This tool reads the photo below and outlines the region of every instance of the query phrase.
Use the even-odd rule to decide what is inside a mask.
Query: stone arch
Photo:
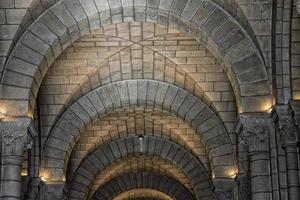
[[[82,134],[74,147],[69,160],[68,168],[67,179],[71,178],[84,157],[95,150],[98,146],[112,141],[121,137],[132,136],[146,135],[162,137],[174,142],[182,146],[194,154],[203,164],[207,170],[211,173],[211,168],[207,152],[202,143],[200,135],[198,134],[188,125],[181,119],[165,111],[163,112],[158,109],[149,109],[141,107],[134,108],[118,109],[106,116],[100,119],[98,119],[86,127],[86,131]],[[215,164],[214,168],[219,164]]]
[[[190,179],[196,196],[201,199],[206,197],[210,198],[214,196],[212,190],[212,181],[210,176],[205,169],[201,162],[190,153],[180,146],[165,139],[151,136],[145,136],[143,142],[143,148],[141,151],[141,144],[138,137],[128,137],[119,139],[102,146],[86,158],[81,164],[71,182],[70,189],[70,197],[84,198],[87,194],[89,188],[96,175],[107,166],[116,160],[124,158],[131,155],[153,155],[172,162],[184,171]]]
[[[106,184],[99,188],[92,199],[96,200],[111,199],[126,191],[136,188],[149,188],[157,190],[175,199],[186,200],[195,200],[196,198],[182,185],[170,177],[164,175],[148,172],[138,172],[134,173],[129,173],[115,178]],[[130,180],[130,184],[129,181],[127,181]]]
[[[198,40],[205,44],[208,49],[212,52],[224,67],[231,82],[235,93],[240,112],[253,112],[264,111],[270,108],[272,104],[270,87],[270,83],[263,60],[256,46],[246,32],[234,19],[218,6],[214,3],[210,1],[181,1],[177,0],[173,5],[171,1],[163,1],[159,4],[153,1],[129,1],[99,1],[88,0],[84,1],[72,0],[62,0],[43,13],[30,27],[24,34],[14,49],[7,63],[4,74],[1,81],[2,104],[9,108],[11,112],[17,115],[32,115],[33,110],[35,103],[35,98],[42,80],[47,70],[58,55],[67,47],[85,33],[104,25],[122,21],[149,21],[178,28],[180,30],[188,33]],[[18,111],[15,100],[17,100],[18,108],[22,107],[25,112],[21,113]],[[15,58],[20,58],[21,62],[16,62]],[[17,91],[18,95],[12,96],[12,94]]]
[[[127,191],[120,194],[113,199],[114,200],[148,200],[173,200],[171,197],[157,190],[147,189],[134,189]]]
[[[100,172],[95,178],[89,189],[88,200],[96,192],[99,187],[115,177],[127,173],[137,171],[149,171],[166,175],[172,177],[183,185],[192,192],[193,190],[191,181],[187,174],[180,168],[170,161],[164,159],[153,155],[136,155],[134,156],[129,156],[127,157],[112,163]]]
[[[86,125],[90,123],[94,120],[103,116],[117,108],[142,106],[151,108],[156,107],[167,111],[173,113],[181,118],[194,129],[197,133],[201,135],[202,141],[210,157],[214,160],[212,164],[215,176],[219,176],[226,177],[224,171],[235,169],[235,157],[233,153],[233,146],[226,130],[222,123],[212,110],[203,103],[193,96],[185,91],[175,86],[161,82],[146,80],[131,80],[129,81],[122,81],[110,84],[92,91],[77,101],[65,112],[57,123],[49,137],[45,149],[44,156],[44,168],[50,170],[59,177],[64,177],[65,172],[71,151],[80,136],[85,130]],[[58,150],[54,154],[54,149]],[[216,163],[220,163],[217,167]]]

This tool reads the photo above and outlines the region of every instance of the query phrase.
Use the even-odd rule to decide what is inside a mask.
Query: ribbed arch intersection
[[[148,200],[146,199],[153,200],[174,200],[173,198],[157,190],[150,189],[146,189],[138,188],[140,189],[135,189],[129,190],[120,194],[113,199],[114,200],[132,200],[130,199],[136,200],[140,199],[141,200],[143,199]]]
[[[126,158],[127,156],[138,155],[153,155],[172,162],[178,167],[181,168],[191,181],[195,193],[198,199],[204,198],[211,199],[214,195],[212,191],[212,183],[211,178],[202,164],[202,163],[189,152],[177,144],[165,139],[151,136],[145,136],[142,143],[138,137],[130,137],[122,138],[101,146],[100,148],[96,150],[83,161],[78,169],[71,182],[70,191],[70,197],[79,198],[85,198],[88,194],[90,186],[98,173],[100,173],[107,166],[119,159]]]
[[[194,129],[201,137],[204,145],[208,152],[210,158],[216,160],[212,162],[215,177],[231,177],[227,172],[235,169],[235,161],[232,144],[226,130],[221,122],[211,109],[190,94],[175,86],[160,82],[145,80],[132,80],[130,81],[123,81],[115,83],[96,89],[80,99],[71,106],[62,116],[55,126],[47,142],[45,149],[43,163],[43,168],[52,174],[52,180],[61,180],[61,177],[65,177],[65,171],[69,158],[70,154],[79,138],[85,131],[86,126],[98,118],[101,118],[117,108],[142,106],[147,108],[158,108],[173,113],[182,119]],[[214,165],[219,162],[221,165]]]
[[[234,90],[240,111],[248,112],[263,111],[267,110],[272,103],[270,96],[270,87],[268,75],[262,58],[254,43],[243,29],[237,22],[219,7],[211,1],[186,1],[176,0],[173,5],[171,1],[126,1],[99,1],[87,0],[83,1],[73,0],[62,0],[47,10],[37,19],[32,24],[29,29],[25,32],[20,41],[15,47],[5,69],[3,77],[1,81],[2,85],[2,102],[10,110],[17,115],[26,115],[33,112],[35,101],[40,85],[45,74],[53,62],[63,50],[84,34],[101,26],[122,21],[149,21],[174,27],[184,32],[188,33],[196,39],[204,43],[206,47],[210,50],[224,67]],[[15,62],[15,58],[19,58],[23,61],[20,68],[20,63]],[[11,96],[12,93],[18,93],[14,96]],[[11,101],[11,99],[16,99],[19,101]],[[12,80],[11,77],[18,77]],[[19,113],[21,109],[23,113]]]
[[[183,200],[197,200],[184,186],[180,184],[170,177],[159,174],[152,173],[146,172],[137,172],[135,173],[131,173],[120,176],[115,178],[106,184],[99,188],[99,189],[95,194],[92,199],[97,200],[112,199],[123,192],[136,188],[148,188],[157,190],[162,192],[166,194],[174,199]]]

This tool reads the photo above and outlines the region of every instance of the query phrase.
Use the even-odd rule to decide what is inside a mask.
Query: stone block
[[[50,46],[35,35],[30,32],[26,32],[28,33],[24,34],[21,40],[21,43],[28,47],[29,47],[44,56],[49,66],[54,62],[54,58],[55,59]],[[43,72],[43,74],[45,73],[47,72]]]
[[[128,87],[127,82],[118,82],[117,85],[119,93],[122,106],[124,107],[129,105],[129,100]]]
[[[171,108],[171,106],[177,94],[178,90],[178,88],[170,86],[169,86],[164,99],[163,103],[163,107],[164,109],[169,111]]]
[[[38,21],[35,21],[31,27],[29,28],[32,33],[36,35],[42,40],[44,41],[51,46],[54,56],[57,57],[61,54],[62,50],[62,48],[59,41],[57,36],[51,31],[43,24]]]
[[[113,106],[113,104],[110,98],[108,91],[107,92],[106,88],[102,88],[97,91],[97,92],[100,99],[102,103],[103,104],[106,111],[106,112],[110,112],[112,110]]]
[[[62,23],[53,13],[54,12],[46,12],[40,19],[41,22],[50,30],[54,33],[59,36],[62,47],[64,49],[69,46],[71,41],[69,36],[68,31],[66,28]]]
[[[195,97],[188,95],[187,97],[182,104],[178,111],[178,115],[184,118],[189,111],[194,105],[196,102],[197,101]]]
[[[22,20],[27,13],[28,15],[28,10],[26,9],[6,9],[6,19],[8,24],[21,24]]]
[[[205,23],[201,29],[209,36],[213,33],[215,29],[221,25],[221,24],[227,20],[228,21],[229,21],[228,18],[229,18],[222,10],[218,9],[217,9],[212,13],[214,14],[210,15],[208,19]]]
[[[109,94],[111,100],[113,104],[114,109],[122,107],[121,106],[121,101],[117,86],[116,84],[113,84],[109,85],[106,87]]]
[[[193,17],[196,13],[200,6],[202,2],[197,0],[190,0],[184,9],[182,13],[182,17],[183,17],[189,20],[193,18]]]
[[[85,96],[81,98],[78,102],[83,109],[89,114],[92,119],[96,118],[97,116],[97,112],[93,105],[92,104],[87,97],[85,97]]]
[[[258,82],[252,82],[248,84],[241,85],[240,89],[241,91],[241,96],[250,96],[248,97],[255,95],[265,95],[270,93],[270,87],[267,83],[267,81],[260,81]]]
[[[191,123],[194,118],[204,109],[205,109],[205,107],[202,103],[198,102],[197,102],[193,105],[192,105],[191,109],[187,112],[185,116],[185,120],[190,123]]]
[[[14,1],[16,0],[4,0],[0,1],[0,8],[14,8]]]
[[[158,86],[157,90],[157,94],[158,94],[160,95],[156,95],[155,102],[155,106],[162,106],[168,89],[168,84],[163,83],[159,83]]]
[[[15,36],[19,28],[19,25],[0,25],[0,39],[8,40],[11,39],[11,40],[14,39]]]
[[[172,5],[172,1],[168,0],[160,0],[160,2],[159,9],[164,10],[166,10],[168,13]]]
[[[23,74],[33,77],[38,69],[38,67],[37,66],[30,63],[22,60],[15,57],[11,57],[9,61],[8,68],[9,70],[17,72]]]
[[[91,118],[89,114],[77,103],[73,104],[71,107],[71,111],[75,114],[84,122],[86,123],[84,124],[89,124],[91,122]]]
[[[173,5],[172,3],[171,13],[175,13],[173,14],[180,16],[182,13],[188,2],[188,0],[174,0]]]
[[[148,8],[152,8],[157,9],[159,5],[160,1],[158,0],[148,0],[147,2],[147,6]]]
[[[198,9],[196,13],[193,17],[192,19],[192,23],[193,23],[198,26],[199,26],[199,27],[203,25],[203,24],[211,14],[216,8],[217,7],[210,2],[206,2],[202,4],[201,5],[199,9]]]
[[[13,52],[13,55],[21,59],[29,62],[34,64],[38,66],[40,66],[41,63],[43,59],[44,59],[42,55],[25,46],[21,44],[17,44]]]
[[[7,56],[11,45],[12,41],[0,41],[0,56]]]
[[[6,18],[5,9],[0,9],[0,24],[6,24]]]
[[[98,11],[93,0],[79,0],[89,20],[89,23],[91,30],[95,29],[100,27],[100,22],[99,18]]]
[[[79,28],[78,27],[76,22],[63,3],[59,3],[52,7],[51,10],[56,16],[68,29],[71,39],[71,41],[73,41],[77,40],[80,36]]]
[[[79,1],[77,0],[65,0],[64,3],[71,14],[77,22],[78,23],[81,35],[82,36],[90,30],[89,23],[88,24],[88,19]]]
[[[95,0],[95,4],[99,12],[108,11],[110,9],[109,6],[108,1],[106,0]]]
[[[105,111],[105,110],[104,106],[99,97],[100,96],[98,96],[96,91],[89,93],[87,97],[90,101],[97,111],[98,115],[100,116],[104,115]]]
[[[21,74],[11,71],[5,71],[2,81],[2,83],[11,85],[16,86],[28,88],[31,88],[33,83],[32,80],[32,78],[33,77],[22,74]]]

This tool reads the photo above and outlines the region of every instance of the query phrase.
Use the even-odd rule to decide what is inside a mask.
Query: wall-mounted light
[[[4,114],[0,112],[0,120],[5,118],[5,115]]]
[[[273,111],[273,107],[270,108],[265,112],[270,113]]]
[[[47,179],[43,176],[40,177],[40,178],[43,182],[47,182]]]
[[[138,137],[139,141],[140,150],[141,154],[143,151],[144,137],[143,135],[139,135]]]
[[[24,176],[22,177],[27,176],[28,176],[28,174],[27,169],[21,169],[21,176]]]

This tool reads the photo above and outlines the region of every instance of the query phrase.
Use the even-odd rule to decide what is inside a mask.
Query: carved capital
[[[284,146],[289,145],[297,145],[297,127],[292,118],[282,118],[284,119],[279,119],[278,124],[279,133],[281,138],[281,140]]]
[[[27,148],[27,140],[28,142],[27,133],[27,128],[30,122],[30,118],[24,118],[20,119],[16,119],[12,121],[4,121],[0,122],[1,123],[0,130],[2,145],[2,151],[3,155],[22,155],[24,151],[25,148]]]
[[[257,152],[268,151],[269,147],[269,127],[267,126],[256,126],[254,127],[244,127],[243,131],[241,133],[240,137],[242,142],[249,147],[249,152]]]
[[[299,15],[300,15],[300,0],[298,0],[296,3],[296,9]]]

